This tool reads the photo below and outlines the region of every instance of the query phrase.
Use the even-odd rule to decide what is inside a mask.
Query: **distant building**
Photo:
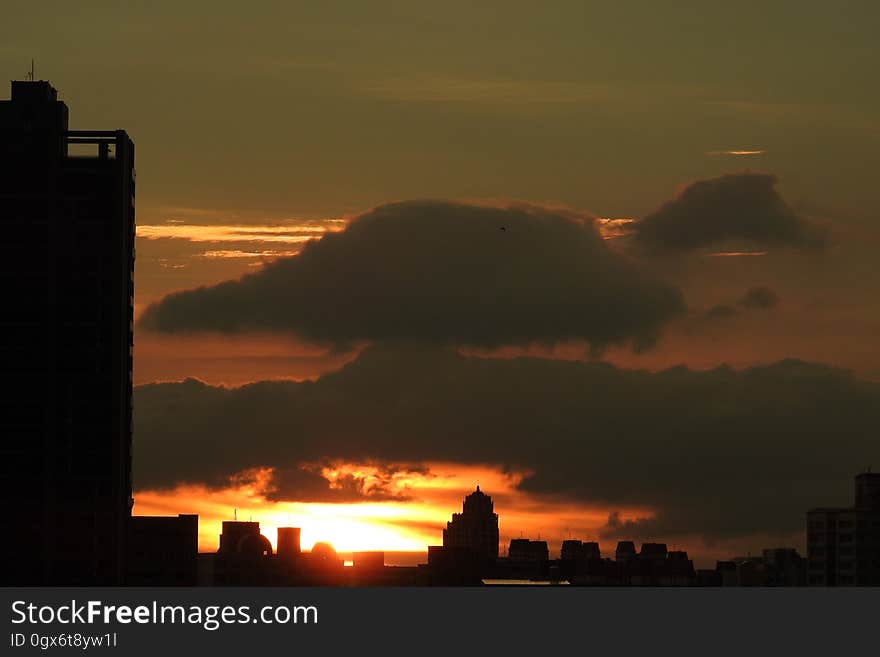
[[[219,538],[219,545],[218,554],[245,557],[256,557],[272,555],[273,551],[271,543],[265,536],[260,533],[260,522],[222,521],[222,532]]]
[[[359,572],[372,572],[381,571],[385,565],[385,555],[384,551],[356,551],[352,553],[352,567]]]
[[[558,566],[561,578],[569,579],[578,575],[584,575],[590,567],[601,559],[601,552],[598,542],[586,542],[574,539],[567,539],[562,542]]]
[[[297,527],[279,527],[277,531],[277,555],[280,559],[287,560],[296,560],[301,554],[301,529]]]
[[[511,539],[508,551],[508,558],[511,562],[518,563],[545,563],[549,561],[549,551],[547,542],[542,540],[518,539]]]
[[[638,552],[633,541],[620,541],[615,551],[615,559],[602,559],[598,543],[585,543],[581,550],[583,556],[580,560],[560,559],[559,569],[562,576],[567,577],[571,584],[583,586],[694,586],[701,582],[712,583],[716,576],[709,575],[710,571],[704,572],[700,581],[692,563],[685,551],[669,551],[664,543],[644,543]],[[571,554],[575,546],[571,546],[566,554]]]
[[[126,584],[130,586],[195,586],[197,581],[198,537],[198,515],[182,515],[166,517],[158,516],[135,516],[131,518],[128,550]]]
[[[564,561],[575,561],[583,558],[583,543],[581,540],[567,539],[562,542],[560,554],[560,559]]]
[[[855,476],[855,506],[843,508],[817,508],[809,510],[807,514],[808,586],[880,586],[880,473],[866,472]]]
[[[9,511],[0,515],[0,557],[5,569],[3,585],[119,585],[124,583],[131,499],[133,292],[135,221],[134,145],[124,131],[69,131],[67,106],[47,81],[12,81],[10,100],[0,101],[0,215],[4,231],[0,251],[0,364],[0,438],[0,495]]]
[[[764,586],[804,586],[806,582],[807,560],[799,554],[795,548],[773,548],[763,550],[762,554],[764,565]]]
[[[220,586],[253,586],[272,585],[277,579],[277,571],[271,543],[260,531],[260,522],[223,521],[217,554],[200,554],[199,574],[200,584]]]
[[[492,499],[477,487],[475,491],[467,496],[464,501],[462,513],[454,513],[451,520],[443,532],[443,546],[450,548],[466,548],[474,550],[488,559],[493,560],[498,558],[499,536],[498,516],[494,511]]]
[[[633,541],[619,541],[615,553],[615,560],[618,562],[625,562],[635,558],[636,556],[636,550]]]
[[[806,560],[793,548],[772,548],[763,550],[761,555],[739,556],[727,561],[718,561],[716,567],[718,586],[757,587],[780,586],[790,587],[803,586],[806,582]]]
[[[639,555],[640,559],[658,562],[666,561],[668,552],[666,543],[643,543],[641,547]]]
[[[509,577],[519,579],[546,579],[550,574],[550,568],[549,551],[547,541],[523,539],[512,539],[509,544],[507,559],[501,559],[501,571]],[[558,571],[557,567],[554,572]]]
[[[567,539],[562,542],[560,554],[561,561],[577,561],[585,559],[597,559],[601,557],[599,545],[597,542],[586,542],[574,539]]]

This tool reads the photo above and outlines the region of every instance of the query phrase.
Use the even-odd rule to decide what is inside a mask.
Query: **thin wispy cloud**
[[[315,223],[283,225],[203,225],[179,223],[172,220],[165,224],[139,225],[137,229],[137,237],[145,239],[181,239],[193,242],[260,242],[298,244],[320,236],[326,233],[341,229],[344,225],[344,220],[329,220],[325,222]]]
[[[218,250],[210,250],[197,254],[196,257],[209,258],[263,258],[268,257],[272,258],[292,256],[297,254],[299,250],[273,250],[251,251],[246,251],[234,249],[220,249]]]
[[[725,251],[721,252],[716,252],[709,254],[713,257],[756,257],[765,256],[769,253],[766,251]]]
[[[521,104],[557,104],[585,102],[608,98],[606,92],[583,82],[563,81],[466,78],[446,75],[428,75],[416,77],[383,79],[375,81],[367,85],[365,90],[368,95],[388,100],[411,102],[512,103]]]
[[[720,150],[708,151],[706,155],[715,156],[754,156],[763,154],[767,151],[758,149],[751,150],[743,149],[732,149],[730,150]]]

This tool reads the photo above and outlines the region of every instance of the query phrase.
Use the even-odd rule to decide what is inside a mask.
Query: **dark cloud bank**
[[[609,249],[590,221],[562,212],[531,207],[497,208],[438,202],[410,202],[382,206],[357,218],[343,231],[309,243],[297,257],[283,259],[235,282],[173,294],[147,309],[140,327],[159,331],[290,332],[306,339],[343,347],[361,341],[377,343],[345,368],[313,382],[262,382],[230,390],[194,381],[140,386],[135,393],[136,484],[138,488],[170,486],[183,480],[222,486],[231,474],[253,467],[276,466],[275,495],[278,499],[339,501],[388,498],[390,486],[363,490],[362,482],[348,477],[330,491],[319,465],[333,459],[368,460],[381,464],[389,481],[395,470],[432,460],[505,465],[535,471],[522,487],[546,497],[604,504],[613,509],[636,505],[657,508],[657,518],[631,526],[612,516],[607,531],[654,537],[696,532],[709,539],[801,530],[807,507],[848,502],[851,476],[870,461],[880,462],[876,429],[880,424],[880,387],[830,367],[787,361],[737,372],[725,367],[705,372],[675,369],[659,373],[615,369],[611,365],[531,359],[481,359],[458,356],[450,345],[494,346],[581,339],[598,348],[613,343],[651,344],[666,321],[684,311],[680,292]],[[817,249],[826,242],[821,231],[801,218],[779,197],[772,175],[745,173],[696,182],[637,225],[632,239],[650,250],[681,252],[730,243]],[[772,289],[760,286],[726,306],[727,314],[772,309],[779,301]]]
[[[415,341],[487,347],[582,338],[598,349],[607,344],[632,342],[639,348],[653,343],[664,321],[684,310],[680,291],[640,271],[633,263],[608,249],[591,221],[561,212],[532,207],[500,208],[425,201],[384,205],[357,218],[343,231],[307,244],[297,257],[282,259],[249,276],[212,287],[175,293],[145,310],[140,327],[165,332],[200,331],[244,332],[254,330],[292,332],[305,339],[345,346],[358,341]]]
[[[743,172],[697,181],[684,188],[680,194],[634,225],[634,241],[650,251],[671,252],[685,252],[708,247],[740,246],[751,247],[786,247],[818,249],[827,245],[827,234],[825,229],[810,222],[798,215],[783,199],[776,188],[777,178],[771,174]]]
[[[699,373],[680,368],[658,373],[618,369],[603,363],[578,363],[532,359],[485,359],[459,356],[451,350],[375,347],[341,370],[311,382],[263,382],[229,390],[192,381],[139,386],[135,393],[136,488],[163,487],[184,480],[221,485],[230,474],[251,467],[278,465],[277,498],[337,501],[363,498],[357,482],[345,482],[341,489],[331,492],[312,464],[328,459],[365,459],[392,464],[435,460],[509,465],[535,471],[523,487],[551,498],[585,500],[620,508],[642,504],[659,509],[657,519],[625,529],[637,536],[660,536],[694,532],[712,538],[798,531],[810,506],[848,503],[851,476],[869,462],[880,463],[880,386],[826,366],[787,361],[737,372],[725,367]]]

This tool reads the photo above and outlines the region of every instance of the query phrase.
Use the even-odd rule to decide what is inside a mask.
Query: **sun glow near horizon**
[[[401,468],[389,474],[388,469],[374,464],[339,462],[319,468],[322,476],[328,481],[328,490],[340,489],[344,481],[357,481],[363,494],[363,501],[286,501],[273,498],[272,468],[262,468],[245,472],[231,479],[226,487],[211,488],[203,484],[181,484],[171,489],[141,490],[136,493],[135,515],[174,515],[180,513],[199,514],[199,548],[203,553],[217,550],[222,521],[235,519],[259,521],[262,533],[276,546],[277,527],[296,526],[301,528],[301,544],[305,551],[318,542],[328,542],[341,552],[365,550],[406,551],[426,551],[428,546],[442,544],[442,531],[452,514],[461,511],[462,499],[478,485],[492,496],[500,521],[502,549],[509,539],[524,536],[560,540],[573,532],[580,538],[595,540],[601,528],[607,521],[609,510],[581,504],[548,501],[520,490],[518,486],[528,474],[492,466],[441,463],[423,464],[418,468]],[[651,516],[648,510],[628,509],[620,511],[626,520]],[[380,488],[381,498],[371,499]]]

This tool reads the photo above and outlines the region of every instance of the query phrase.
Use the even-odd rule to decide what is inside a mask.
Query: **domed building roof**
[[[311,550],[311,554],[316,558],[327,560],[334,560],[338,558],[336,549],[328,542],[316,542]]]

